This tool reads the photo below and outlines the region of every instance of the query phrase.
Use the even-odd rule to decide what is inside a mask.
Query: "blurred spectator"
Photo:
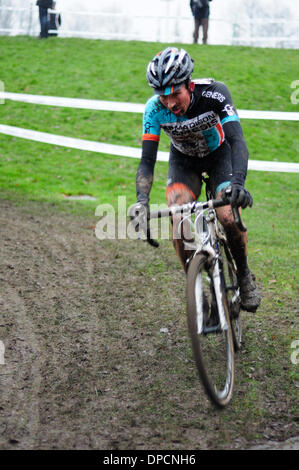
[[[61,25],[61,15],[59,12],[55,11],[56,9],[56,3],[54,0],[52,3],[52,12],[50,12],[49,19],[49,30],[48,35],[51,36],[57,36],[58,34],[58,30]]]
[[[52,6],[53,1],[51,0],[37,0],[36,4],[39,8],[39,12],[40,26],[41,29],[40,34],[40,38],[47,38],[48,36],[49,24],[48,13],[48,9],[53,7]]]
[[[190,0],[190,6],[194,17],[195,25],[193,37],[194,39],[194,44],[198,44],[199,28],[201,25],[203,29],[203,41],[202,39],[203,44],[207,44],[208,33],[209,13],[210,13],[209,8],[209,0]]]

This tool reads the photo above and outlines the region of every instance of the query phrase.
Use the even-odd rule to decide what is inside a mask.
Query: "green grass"
[[[144,103],[152,93],[145,80],[145,66],[155,52],[166,45],[136,42],[99,41],[53,38],[45,42],[26,37],[12,38],[0,37],[2,67],[0,79],[4,82],[6,91]],[[57,147],[51,145],[35,143],[2,135],[0,188],[7,193],[24,197],[57,201],[62,200],[62,194],[88,194],[96,197],[99,202],[114,202],[119,194],[126,195],[131,203],[134,199],[134,174],[138,161]],[[253,109],[295,111],[296,107],[290,100],[291,89],[290,84],[296,78],[297,62],[296,51],[217,46],[206,48],[189,45],[188,49],[195,60],[195,70],[193,76],[212,76],[227,83],[232,93],[236,106],[242,109]],[[141,146],[142,118],[141,114],[105,112],[53,107],[7,101],[1,107],[1,123],[46,132],[102,142],[132,146],[137,148]],[[299,141],[296,122],[242,120],[243,127],[251,159],[295,162],[298,157]],[[167,164],[159,163],[156,168],[156,181],[152,196],[153,202],[160,202],[167,175]],[[166,136],[162,136],[160,149],[167,151],[169,144]],[[291,184],[296,177],[290,175]]]
[[[146,65],[156,52],[162,49],[167,44],[156,43],[109,41],[52,38],[48,41],[41,42],[29,37],[1,37],[1,80],[5,82],[7,91],[86,98],[143,102],[150,94],[145,77]],[[291,82],[298,79],[298,63],[296,50],[284,50],[243,47],[213,46],[206,48],[193,45],[184,46],[195,60],[194,77],[212,76],[216,79],[226,82],[231,90],[237,106],[249,109],[277,110],[294,111],[294,107],[290,100]]]
[[[156,51],[162,49],[166,45],[138,42],[102,41],[52,38],[48,41],[38,41],[34,38],[22,37],[14,38],[1,36],[0,41],[2,66],[0,79],[4,82],[6,91],[144,103],[152,95],[145,78],[146,65]],[[112,203],[117,210],[117,196],[126,196],[128,204],[135,202],[135,176],[138,160],[82,151],[1,135],[0,186],[2,193],[14,198],[65,202],[62,195],[76,195],[85,194],[96,197],[96,203],[85,202],[75,205],[90,210],[100,203]],[[242,109],[297,111],[297,107],[290,102],[291,83],[298,75],[297,51],[218,46],[201,47],[190,45],[186,48],[195,60],[195,70],[193,76],[212,76],[227,83],[232,93],[236,106]],[[7,100],[1,107],[1,123],[62,135],[115,144],[141,147],[142,118],[141,114],[102,112],[19,103]],[[295,246],[295,222],[290,223],[297,208],[298,175],[285,173],[267,173],[248,171],[247,187],[253,194],[255,203],[254,210],[245,212],[244,216],[254,235],[252,255],[257,258],[265,247],[274,268],[281,262],[279,256],[275,265],[275,251]],[[299,148],[298,123],[285,121],[243,120],[242,124],[251,159],[297,162]],[[151,203],[164,203],[167,175],[167,164],[158,161],[155,172],[155,182],[151,195]],[[160,150],[168,151],[169,143],[167,137],[162,135]]]
[[[223,413],[221,419],[239,419],[238,413],[252,413],[256,418],[268,412],[259,408],[259,392],[266,382],[251,369],[253,363],[260,363],[270,377],[276,375],[276,390],[271,389],[271,380],[268,393],[279,400],[279,387],[290,396],[290,413],[296,413],[291,403],[296,401],[296,389],[294,385],[298,379],[298,366],[292,365],[290,360],[292,339],[299,339],[297,319],[296,292],[298,277],[298,174],[249,171],[246,184],[254,199],[254,207],[243,212],[244,223],[249,227],[249,259],[264,294],[262,311],[247,326],[247,340],[245,353],[240,360],[239,368],[244,368],[245,376],[238,379],[243,387],[244,401],[241,409]],[[4,81],[6,91],[83,98],[143,103],[152,95],[145,79],[145,68],[154,53],[167,45],[137,42],[97,41],[74,39],[55,39],[40,41],[26,37],[0,37],[1,59],[0,80]],[[21,203],[29,200],[56,203],[57,209],[92,214],[99,203],[110,203],[117,209],[117,196],[126,196],[128,206],[135,201],[135,176],[138,160],[76,150],[0,135],[0,197],[12,199]],[[294,50],[282,50],[216,46],[203,47],[188,45],[187,49],[195,60],[194,78],[208,76],[226,82],[239,109],[286,111],[298,111],[298,107],[291,103],[291,83],[298,78],[298,52]],[[115,144],[141,147],[142,116],[138,114],[90,111],[15,103],[8,100],[0,106],[1,116],[0,123],[57,134]],[[298,122],[243,120],[242,124],[251,159],[298,162],[299,145]],[[154,185],[151,195],[151,203],[164,203],[168,164],[157,162]],[[165,296],[168,288],[167,261],[155,266],[138,266],[149,276],[158,275],[165,287]],[[62,195],[87,194],[96,197],[96,202],[67,202]],[[159,149],[167,151],[169,143],[164,136]],[[162,388],[158,380],[153,386],[151,394]],[[252,425],[252,416],[247,418]]]
[[[39,41],[26,37],[12,38],[0,37],[2,56],[1,78],[7,91],[143,103],[152,95],[145,79],[145,67],[155,52],[166,45],[137,42],[100,41],[54,38],[48,41]],[[93,211],[99,203],[111,203],[117,211],[117,196],[126,196],[128,205],[135,203],[135,176],[138,160],[82,151],[1,135],[0,190],[7,197],[55,202],[67,207],[77,207],[81,211]],[[297,107],[290,102],[291,82],[298,76],[297,51],[291,50],[258,49],[243,47],[211,46],[207,48],[190,45],[188,49],[195,61],[194,77],[212,76],[227,83],[237,106],[241,109],[296,111]],[[298,174],[248,171],[247,186],[254,196],[254,209],[244,212],[244,219],[250,228],[250,256],[256,264],[262,258],[261,270],[264,281],[274,283],[281,270],[287,277],[279,282],[289,290],[294,288],[297,274],[295,263],[287,259],[288,249],[296,250],[296,236],[297,224],[294,220],[298,198]],[[7,100],[1,107],[1,123],[46,132],[115,144],[141,147],[142,118],[141,114],[102,112],[19,103]],[[251,159],[297,162],[299,149],[298,122],[242,120],[243,128]],[[167,163],[158,162],[155,171],[155,181],[151,196],[151,203],[164,203],[167,174]],[[66,203],[63,195],[83,195],[95,196],[96,202]],[[168,151],[169,143],[167,137],[162,135],[160,150]],[[289,275],[289,264],[293,267]]]

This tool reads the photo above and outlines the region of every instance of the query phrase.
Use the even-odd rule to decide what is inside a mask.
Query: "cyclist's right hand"
[[[138,202],[132,205],[129,210],[129,214],[131,221],[134,226],[136,232],[139,232],[141,230],[145,233],[147,233],[149,217],[149,206],[148,202],[144,201],[145,202]]]
[[[149,204],[148,201],[138,202],[130,207],[129,211],[129,215],[132,223],[136,232],[142,231],[146,236],[146,241],[152,246],[156,248],[159,246],[159,243],[151,237],[151,234],[149,224],[150,217]]]

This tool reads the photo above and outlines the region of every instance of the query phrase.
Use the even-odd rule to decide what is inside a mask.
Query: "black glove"
[[[145,233],[147,232],[149,217],[149,206],[148,202],[144,201],[146,202],[136,202],[138,203],[132,205],[129,210],[129,214],[130,218],[133,223],[136,232],[139,232],[141,230]]]
[[[253,201],[252,197],[249,192],[245,189],[243,185],[236,183],[231,183],[230,186],[223,190],[225,198],[226,197],[228,197],[229,203],[230,201],[231,206],[242,207],[243,209],[247,207],[247,206],[252,207],[253,203]]]
[[[132,206],[131,206],[129,210],[129,214],[131,221],[134,226],[135,231],[138,232],[142,231],[146,235],[146,239],[148,243],[152,246],[156,248],[159,246],[159,243],[151,237],[151,234],[149,224],[150,217],[149,204],[146,200],[143,202],[138,202]]]

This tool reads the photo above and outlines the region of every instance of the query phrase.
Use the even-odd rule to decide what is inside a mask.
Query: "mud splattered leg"
[[[172,219],[172,230],[173,244],[176,251],[178,257],[183,267],[185,272],[187,272],[187,267],[186,263],[188,259],[191,255],[193,251],[190,247],[191,242],[192,244],[193,238],[188,222],[181,223],[182,220],[181,215],[175,215]],[[181,183],[175,183],[167,188],[167,202],[168,206],[175,204],[179,205],[194,201],[195,197],[191,190],[185,185]]]
[[[238,275],[243,276],[248,270],[247,256],[248,252],[248,232],[241,232],[237,227],[234,221],[233,214],[230,206],[225,206],[216,210],[218,217],[224,228],[231,251],[237,266]]]

